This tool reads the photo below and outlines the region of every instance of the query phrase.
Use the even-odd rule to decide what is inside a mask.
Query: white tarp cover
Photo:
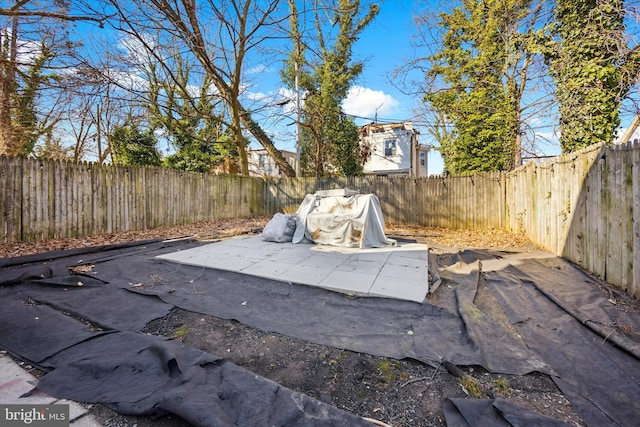
[[[299,243],[306,239],[318,244],[346,247],[361,248],[375,248],[396,245],[396,241],[385,236],[383,214],[377,196],[373,194],[359,194],[343,196],[324,196],[316,194],[307,194],[297,211],[298,221],[292,242]]]

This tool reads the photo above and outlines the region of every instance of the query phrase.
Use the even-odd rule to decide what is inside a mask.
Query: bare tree
[[[12,6],[0,8],[0,153],[11,155],[30,155],[38,143],[46,143],[50,149],[55,144],[61,144],[61,138],[53,131],[59,124],[70,100],[75,93],[68,85],[73,84],[73,75],[71,71],[77,64],[74,53],[79,44],[69,39],[68,22],[86,21],[101,22],[105,16],[78,14],[71,14],[67,2],[42,2],[35,0],[14,0]]]
[[[277,26],[288,17],[286,6],[280,11],[280,1],[259,2],[252,0],[236,0],[221,2],[210,0],[133,0],[127,9],[117,0],[106,0],[118,17],[116,28],[136,38],[150,54],[155,55],[154,40],[148,39],[153,34],[156,41],[160,37],[176,37],[181,40],[189,54],[195,57],[225,103],[229,112],[228,128],[232,131],[238,152],[242,174],[248,174],[247,142],[242,130],[247,130],[267,151],[285,175],[295,177],[295,171],[287,162],[266,133],[253,118],[251,113],[242,102],[245,63],[249,54],[269,38],[273,31],[278,31]]]
[[[0,16],[13,17],[27,17],[52,19],[69,22],[88,21],[92,21],[101,24],[108,18],[102,14],[97,14],[90,7],[84,9],[90,13],[69,13],[67,5],[62,1],[53,2],[53,8],[50,1],[43,2],[36,0],[15,0],[11,7],[0,7]]]

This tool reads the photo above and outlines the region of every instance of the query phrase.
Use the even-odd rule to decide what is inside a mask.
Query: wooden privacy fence
[[[500,173],[488,173],[482,175],[418,178],[358,177],[313,179],[309,178],[301,178],[270,180],[265,181],[265,200],[268,212],[295,211],[305,195],[320,190],[346,188],[358,191],[362,194],[372,193],[377,195],[386,222],[452,228],[505,228],[504,198],[505,176]]]
[[[568,154],[540,164],[530,163],[507,175],[506,212],[510,230],[523,232],[533,243],[577,264],[599,277],[640,299],[640,143],[628,143],[607,148],[601,145],[590,147],[576,153]]]
[[[4,231],[2,242],[41,240],[153,228],[161,226],[192,223],[220,218],[246,217],[265,214],[261,204],[263,184],[258,180],[235,176],[215,176],[156,168],[117,167],[92,163],[74,163],[58,161],[0,157],[0,222]]]
[[[0,222],[4,231],[1,242],[32,241],[143,229],[236,217],[269,216],[280,211],[295,211],[306,194],[323,189],[347,188],[378,195],[386,220],[390,222],[457,228],[504,227],[504,175],[499,173],[464,177],[409,179],[378,177],[361,177],[318,179],[268,179],[183,172],[159,168],[116,167],[111,165],[0,157]]]
[[[525,234],[536,244],[583,267],[634,296],[640,297],[640,144],[630,143],[610,148],[596,146],[540,164],[531,163],[509,173],[490,173],[456,177],[403,178],[361,177],[314,179],[270,179],[209,175],[156,168],[132,168],[86,163],[76,164],[58,161],[0,157],[0,225],[4,231],[0,241],[6,243],[134,230],[236,217],[270,216],[279,211],[292,212],[298,207],[305,195],[323,189],[348,188],[377,195],[387,222],[451,228],[502,228]]]

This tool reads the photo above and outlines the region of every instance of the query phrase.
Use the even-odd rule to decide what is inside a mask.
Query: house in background
[[[394,123],[384,124],[371,123],[360,127],[360,142],[363,152],[364,162],[363,166],[365,175],[408,177],[428,177],[428,154],[432,146],[425,144],[420,144],[418,140],[419,131],[414,128],[411,122]]]
[[[428,154],[433,146],[419,143],[419,131],[413,127],[411,121],[385,124],[371,123],[360,127],[359,132],[360,143],[363,155],[363,170],[365,175],[369,175],[418,178],[428,176]],[[249,171],[250,176],[275,177],[283,176],[274,160],[269,155],[264,148],[250,149],[248,153]],[[296,169],[296,152],[281,150],[282,155],[292,167]]]
[[[248,153],[249,173],[250,176],[272,177],[277,177],[284,176],[275,162],[269,155],[265,149],[261,148],[262,149],[250,149]],[[294,152],[284,150],[280,150],[281,153],[286,160],[295,170],[296,166],[296,153]]]
[[[633,141],[634,144],[637,144],[640,139],[640,114],[637,113],[629,127],[625,130],[615,139],[614,144],[622,144]]]

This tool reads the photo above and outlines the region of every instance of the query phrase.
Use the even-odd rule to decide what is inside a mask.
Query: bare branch
[[[91,21],[99,23],[102,25],[109,17],[101,17],[85,15],[69,15],[64,13],[60,13],[43,11],[28,11],[11,8],[12,9],[0,8],[0,16],[21,17],[30,17],[49,18],[72,22],[77,21]]]

